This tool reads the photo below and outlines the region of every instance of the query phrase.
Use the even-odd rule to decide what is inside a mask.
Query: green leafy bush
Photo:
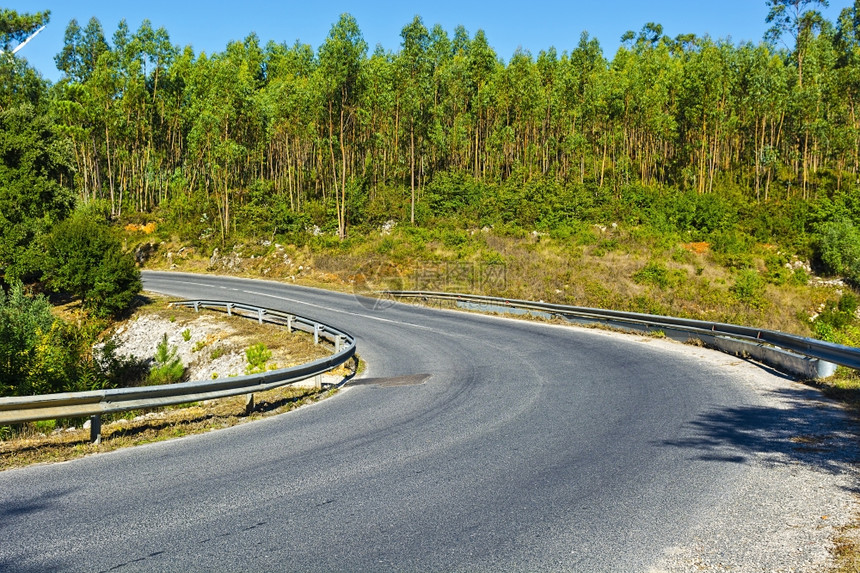
[[[849,292],[842,295],[838,301],[830,300],[825,303],[824,307],[813,322],[813,330],[817,338],[827,341],[852,344],[856,342],[845,341],[846,334],[857,321],[856,314],[859,304],[857,296]]]
[[[651,261],[633,275],[633,281],[639,284],[650,284],[656,286],[661,289],[677,286],[684,281],[685,277],[684,271],[677,269],[668,269],[664,264],[655,261]]]
[[[23,285],[19,282],[14,282],[7,296],[0,288],[0,394],[5,395],[30,393],[29,375],[37,358],[37,351],[44,333],[49,332],[55,320],[51,312],[50,304],[44,296],[30,297],[24,293]]]
[[[97,317],[116,316],[127,310],[142,287],[140,275],[130,254],[123,253],[120,239],[114,234],[104,220],[95,217],[84,211],[77,211],[68,219],[58,224],[47,238],[44,261],[45,278],[49,287],[55,290],[68,292],[81,298],[83,305],[92,310]]]
[[[843,276],[855,282],[860,283],[860,231],[850,220],[844,219],[837,222],[826,223],[821,226],[816,243],[816,249],[817,255],[827,273]]]
[[[73,179],[71,166],[74,158],[55,127],[46,115],[42,115],[29,103],[12,106],[0,106],[0,268],[7,281],[18,279],[26,280],[38,278],[41,252],[40,238],[47,234],[52,225],[66,217],[75,203],[70,183]],[[12,75],[11,70],[5,70],[10,74],[0,92],[15,85],[20,78]]]
[[[668,288],[669,282],[669,274],[668,270],[663,264],[651,261],[633,275],[633,280],[639,284],[651,284],[662,289]]]
[[[735,230],[729,231],[718,231],[713,233],[709,236],[714,257],[718,262],[730,268],[743,269],[748,269],[753,266],[753,262],[751,251],[754,243],[751,238],[743,233]]]
[[[27,297],[20,283],[13,283],[7,296],[0,288],[0,395],[27,395],[100,389],[136,382],[140,376],[140,365],[135,359],[115,356],[115,345],[109,340],[95,346],[105,326],[104,322],[80,317],[76,324],[70,324],[53,316],[50,305],[44,296]]]
[[[743,269],[738,274],[734,284],[730,289],[735,298],[740,302],[754,308],[760,308],[764,307],[765,303],[764,295],[766,287],[766,283],[759,273],[752,269]]]

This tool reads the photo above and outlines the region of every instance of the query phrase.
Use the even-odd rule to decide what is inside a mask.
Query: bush
[[[840,275],[860,284],[860,232],[850,220],[844,219],[837,222],[826,223],[821,226],[816,243],[816,253],[826,272],[835,275]]]
[[[739,272],[734,285],[729,289],[738,301],[754,308],[762,308],[765,304],[764,296],[766,284],[758,272],[752,269],[745,269]]]
[[[0,288],[0,395],[26,394],[31,392],[26,381],[36,359],[37,348],[44,333],[49,332],[55,320],[51,312],[50,305],[44,296],[31,297],[26,296],[21,282],[15,282],[10,289],[8,297]]]
[[[665,267],[662,263],[651,261],[633,275],[634,282],[641,284],[650,284],[662,289],[677,286],[685,281],[685,272],[679,269],[671,270]]]
[[[157,346],[154,358],[156,364],[151,368],[148,379],[149,383],[154,384],[170,384],[180,381],[185,371],[185,367],[182,365],[180,357],[177,356],[177,347],[168,345],[167,335],[165,333],[162,339]]]
[[[750,237],[741,232],[733,231],[718,231],[710,234],[711,247],[716,261],[730,268],[743,269],[748,269],[753,266],[753,260],[750,252],[754,243]]]
[[[123,252],[121,242],[104,221],[83,211],[77,211],[69,218],[56,226],[46,241],[44,270],[46,282],[49,288],[70,293],[81,298],[83,305],[99,317],[116,316],[127,310],[142,287],[139,271],[135,267],[132,255]]]
[[[245,352],[248,363],[246,370],[246,374],[252,374],[264,372],[266,367],[266,364],[271,357],[271,352],[263,343],[258,343],[249,347]]]
[[[28,395],[98,389],[115,386],[139,377],[137,361],[119,358],[114,355],[115,346],[110,341],[94,349],[94,344],[106,325],[101,321],[80,320],[75,324],[69,324],[53,316],[50,305],[44,296],[29,297],[25,294],[21,283],[14,283],[7,297],[0,288],[0,395]]]
[[[40,241],[54,223],[66,217],[74,204],[74,196],[71,188],[73,155],[65,139],[51,123],[47,116],[40,114],[30,103],[0,108],[0,274],[5,274],[6,280],[27,280],[39,278]],[[4,79],[4,87],[8,88],[18,82],[10,76]]]
[[[661,264],[652,261],[633,275],[633,280],[639,284],[651,284],[665,290],[669,285],[669,272],[667,268]]]
[[[845,331],[850,329],[856,322],[856,313],[859,305],[857,296],[850,292],[843,295],[838,302],[831,300],[826,302],[823,308],[813,322],[813,330],[819,339],[832,342],[845,343]]]

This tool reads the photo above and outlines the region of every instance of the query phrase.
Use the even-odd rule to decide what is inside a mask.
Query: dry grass
[[[639,230],[619,227],[605,229],[585,243],[558,239],[543,235],[505,236],[479,231],[468,233],[466,243],[453,247],[435,239],[417,239],[397,229],[391,236],[371,235],[352,242],[349,250],[336,246],[314,247],[243,245],[229,252],[241,253],[237,263],[213,262],[186,248],[181,256],[170,254],[181,250],[176,243],[161,248],[146,265],[151,268],[172,268],[185,271],[211,272],[277,280],[344,291],[355,290],[356,277],[369,278],[368,268],[376,273],[373,284],[393,287],[422,288],[414,270],[428,264],[464,263],[479,266],[488,260],[501,261],[507,269],[504,284],[447,284],[434,284],[429,290],[460,291],[583,306],[661,314],[748,325],[810,336],[809,324],[804,320],[822,301],[836,297],[831,287],[784,285],[768,285],[757,305],[740,301],[730,292],[738,273],[720,264],[716,255],[703,243],[672,243]],[[651,261],[664,266],[673,277],[668,286],[638,283],[633,276]],[[759,255],[753,255],[753,265],[761,271],[766,246],[761,246]]]
[[[860,515],[854,517],[852,524],[840,528],[839,534],[834,541],[835,547],[833,553],[836,563],[833,573],[860,573]]]
[[[31,424],[23,429],[21,435],[0,442],[0,471],[39,463],[60,462],[98,453],[220,429],[286,412],[332,395],[336,390],[320,391],[306,388],[285,387],[255,394],[255,410],[247,415],[245,411],[245,396],[238,396],[146,413],[139,411],[128,412],[123,416],[103,424],[101,444],[92,444],[89,440],[89,430],[75,428],[45,435],[40,433]]]

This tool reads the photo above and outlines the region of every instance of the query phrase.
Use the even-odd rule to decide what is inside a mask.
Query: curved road
[[[678,353],[668,355],[630,337],[606,337],[578,329],[400,305],[374,311],[371,301],[346,294],[233,278],[144,272],[145,289],[178,296],[243,301],[309,316],[354,333],[372,383],[356,385],[313,407],[225,430],[78,460],[0,473],[0,571],[185,571],[260,570],[333,571],[356,570],[425,571],[647,571],[671,547],[687,542],[690,530],[730,496],[746,469],[737,446],[709,434],[702,416],[758,404],[759,395],[718,368]],[[422,383],[397,384],[396,376],[430,374]]]

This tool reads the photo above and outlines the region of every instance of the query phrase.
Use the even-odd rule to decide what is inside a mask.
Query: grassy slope
[[[637,229],[597,227],[579,236],[562,238],[533,233],[501,234],[489,229],[428,231],[403,227],[386,234],[379,232],[353,237],[342,243],[331,237],[316,237],[303,246],[244,242],[220,251],[215,257],[169,240],[161,243],[145,265],[150,268],[203,271],[256,276],[342,290],[393,287],[470,292],[568,304],[671,315],[771,328],[807,336],[811,335],[809,319],[825,301],[839,298],[840,288],[820,279],[794,280],[794,274],[780,263],[774,278],[774,261],[787,258],[768,245],[756,245],[740,265],[735,258],[714,252],[706,243],[689,244],[654,236]],[[130,246],[159,241],[153,236],[139,233],[128,236]]]

